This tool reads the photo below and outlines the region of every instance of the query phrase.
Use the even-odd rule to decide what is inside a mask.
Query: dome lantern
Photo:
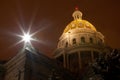
[[[82,19],[82,12],[77,9],[79,8],[75,8],[75,10],[72,15],[74,19],[74,20],[81,19]]]

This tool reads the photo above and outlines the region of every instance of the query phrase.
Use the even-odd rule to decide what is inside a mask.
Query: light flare
[[[17,34],[15,35],[21,38],[21,40],[14,45],[16,45],[21,43],[24,42],[24,45],[23,49],[29,48],[33,48],[33,47],[31,42],[34,41],[38,42],[40,40],[38,40],[34,37],[33,36],[39,31],[33,32],[35,33],[30,33],[30,27],[27,32],[21,27],[20,27],[22,34],[20,35]]]
[[[31,39],[32,41],[32,36],[28,33],[24,34],[22,37],[22,41],[24,41],[26,43],[30,43]]]

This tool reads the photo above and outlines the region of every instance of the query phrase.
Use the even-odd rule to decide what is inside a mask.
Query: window
[[[93,43],[93,38],[88,39],[90,40],[90,43]]]
[[[76,44],[76,39],[74,37],[73,42],[73,44]]]
[[[85,43],[85,38],[83,37],[81,37],[81,43]]]
[[[101,44],[103,42],[101,38],[100,41]]]
[[[65,47],[68,47],[68,42],[66,42]]]

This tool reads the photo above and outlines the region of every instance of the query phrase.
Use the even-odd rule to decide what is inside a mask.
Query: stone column
[[[94,56],[93,51],[91,51],[91,55],[92,63],[94,62]]]
[[[69,68],[69,54],[67,54],[66,57],[66,66],[68,70]]]
[[[66,67],[66,54],[64,50],[63,55],[63,65],[65,69]]]
[[[80,51],[78,52],[78,56],[79,68],[80,70],[82,67],[81,58]]]

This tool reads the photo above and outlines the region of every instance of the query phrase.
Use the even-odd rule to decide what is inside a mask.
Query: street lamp
[[[26,43],[30,43],[30,42],[32,39],[30,34],[24,34],[22,37],[22,41],[24,41]]]
[[[23,35],[21,35],[22,40],[20,41],[24,42],[24,49],[29,49],[29,48],[33,49],[31,42],[31,41],[36,39],[32,38],[32,34],[28,33],[30,32],[25,33],[24,31]]]
[[[18,44],[24,42],[24,45],[23,50],[27,49],[30,50],[34,50],[34,49],[31,42],[34,41],[35,41],[39,42],[40,41],[32,37],[39,31],[33,32],[35,33],[30,33],[30,29],[29,28],[27,32],[25,31],[24,30],[21,26],[21,29],[22,33],[23,34],[19,35],[18,34],[16,35],[22,39],[20,41],[15,44]]]

